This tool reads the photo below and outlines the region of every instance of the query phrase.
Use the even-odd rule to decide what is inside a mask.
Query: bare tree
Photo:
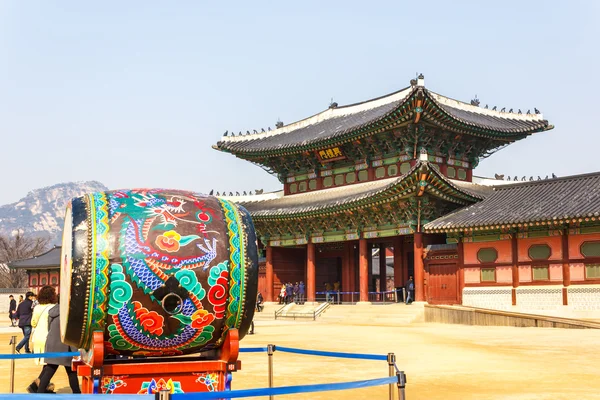
[[[0,264],[7,264],[16,261],[33,257],[41,254],[48,250],[50,246],[50,238],[32,236],[24,234],[22,230],[18,229],[14,235],[0,235]],[[24,270],[18,269],[0,268],[0,287],[20,288],[27,287],[27,275]]]

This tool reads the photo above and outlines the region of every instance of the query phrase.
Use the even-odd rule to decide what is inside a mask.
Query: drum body
[[[73,199],[67,207],[63,237],[60,298],[61,332],[64,343],[89,351],[93,331],[104,331],[105,355],[167,356],[194,353],[219,347],[229,329],[238,328],[241,339],[248,330],[254,314],[258,276],[258,257],[256,236],[250,215],[242,207],[223,199],[186,192],[167,190],[137,189],[94,193]]]

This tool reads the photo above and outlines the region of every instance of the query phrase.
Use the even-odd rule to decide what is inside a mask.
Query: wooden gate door
[[[458,303],[458,283],[457,264],[429,264],[428,293],[428,302],[431,304],[446,304],[450,305]]]

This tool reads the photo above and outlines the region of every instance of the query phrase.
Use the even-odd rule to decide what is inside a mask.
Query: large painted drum
[[[239,330],[240,338],[246,334],[253,317],[257,293],[258,269],[257,242],[251,218],[245,209],[224,199],[181,191],[138,189],[89,194],[72,200],[67,207],[63,237],[60,298],[61,332],[64,343],[90,350],[93,331],[104,332],[105,355],[165,356],[194,353],[219,348],[228,330],[234,328]]]

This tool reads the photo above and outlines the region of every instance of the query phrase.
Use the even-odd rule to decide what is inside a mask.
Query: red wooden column
[[[366,239],[362,238],[359,241],[359,273],[360,289],[359,287],[360,295],[360,302],[368,302],[368,269],[369,265],[368,260],[368,247]]]
[[[350,242],[345,242],[344,246],[342,262],[342,277],[341,288],[342,292],[347,292],[351,291],[351,279],[350,274],[351,276],[350,263],[350,250],[352,246]],[[342,297],[343,301],[349,301],[349,296],[343,294]]]
[[[270,302],[274,301],[274,295],[273,272],[273,248],[267,243],[266,252],[266,297],[265,301]]]
[[[378,291],[383,292],[387,290],[387,276],[386,253],[386,245],[383,243],[381,243],[379,253],[380,253],[379,262],[379,286]]]
[[[569,240],[568,232],[568,228],[563,229],[562,242],[562,256],[563,260],[562,264],[563,280],[563,287],[562,291],[563,299],[563,305],[568,305],[568,292],[567,287],[570,286],[570,274],[569,251],[568,238]]]
[[[424,273],[423,250],[423,232],[416,232],[414,235],[414,267],[415,297],[415,301],[425,301],[424,284]]]
[[[349,260],[348,258],[349,278],[350,278],[349,283],[349,291],[353,292],[357,292],[356,281],[356,269],[355,250],[355,246],[354,242],[349,242],[348,252]],[[356,299],[355,295],[351,295],[351,299]]]
[[[315,262],[316,258],[315,243],[307,243],[307,259],[306,270],[307,282],[306,286],[307,292],[307,302],[315,302],[316,294],[316,283]]]
[[[395,287],[402,287],[404,284],[403,270],[406,268],[403,263],[403,241],[401,236],[399,236],[394,239],[394,283]]]
[[[464,245],[461,237],[457,245],[458,265],[459,283],[458,292],[458,300],[459,304],[462,304],[462,298],[463,290],[465,286],[464,271]]]
[[[373,244],[371,243],[367,243],[367,252],[368,272],[368,276],[367,283],[368,287],[367,292],[371,290],[372,285],[371,284],[373,281],[373,256],[372,258],[373,250]],[[373,287],[373,291],[377,291],[375,287]]]
[[[518,259],[518,243],[517,238],[518,232],[515,232],[512,237],[512,279],[512,286],[513,284],[512,293],[512,304],[513,306],[517,304],[516,294],[516,290],[519,286],[519,282]]]

